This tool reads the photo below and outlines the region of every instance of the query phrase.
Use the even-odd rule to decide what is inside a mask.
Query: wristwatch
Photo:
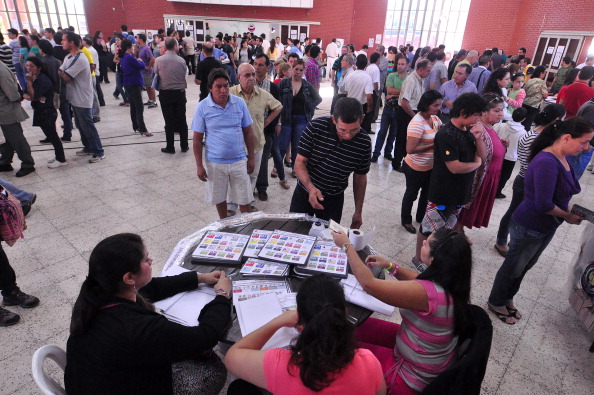
[[[348,246],[354,246],[350,243],[345,243],[341,248],[342,252],[347,253]]]

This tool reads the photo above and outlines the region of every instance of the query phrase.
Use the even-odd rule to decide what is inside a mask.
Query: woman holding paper
[[[221,270],[206,274],[191,272],[169,277],[152,278],[151,271],[152,260],[140,236],[133,234],[117,234],[102,240],[92,251],[89,262],[89,271],[73,309],[67,348],[67,365],[65,371],[66,392],[74,394],[146,394],[150,393],[173,394],[172,363],[191,359],[201,361],[212,360],[212,349],[222,336],[230,321],[231,304],[230,300],[231,282]],[[156,312],[151,302],[167,298],[178,293],[196,289],[199,283],[214,284],[217,296],[201,310],[198,326],[188,327],[169,321],[162,315]],[[211,373],[200,383],[208,393],[217,393],[224,385],[225,375],[220,379]]]
[[[326,393],[365,394],[386,394],[380,363],[369,350],[358,348],[354,336],[354,327],[347,319],[345,295],[340,285],[325,274],[319,274],[311,277],[304,281],[297,295],[297,311],[287,311],[260,328],[243,338],[230,348],[225,357],[225,363],[229,372],[244,380],[237,380],[230,385],[228,394],[260,394],[259,390],[250,384],[266,389],[276,395],[289,394],[322,394]],[[296,327],[301,333],[288,349],[278,349],[261,350],[267,341],[282,327]]]
[[[463,334],[467,321],[466,308],[469,302],[472,264],[471,248],[466,238],[453,230],[442,228],[430,235],[421,248],[421,259],[429,268],[420,273],[400,267],[396,264],[376,255],[370,255],[365,262],[368,266],[377,266],[388,269],[389,274],[401,281],[387,281],[376,278],[360,258],[344,233],[333,233],[335,244],[347,251],[348,261],[353,274],[366,292],[383,302],[399,308],[403,320],[401,325],[371,318],[357,328],[356,335],[359,345],[372,351],[381,363],[388,388],[388,394],[419,394],[432,381],[455,361],[459,336]]]

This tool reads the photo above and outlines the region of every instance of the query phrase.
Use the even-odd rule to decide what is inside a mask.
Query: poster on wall
[[[146,30],[147,40],[150,42],[154,40],[154,38],[152,38],[158,34],[158,30]]]
[[[139,34],[145,34],[148,32],[144,29],[132,29],[132,34],[135,36]]]
[[[376,44],[380,45],[378,44],[380,44],[382,39],[382,35],[381,34],[377,34],[375,40]]]
[[[369,38],[368,44],[368,48],[373,48],[374,46],[374,38]]]
[[[290,37],[292,39],[297,39],[298,37],[298,31],[296,30],[291,30]]]

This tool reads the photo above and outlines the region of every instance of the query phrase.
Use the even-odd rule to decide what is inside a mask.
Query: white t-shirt
[[[99,64],[99,57],[98,53],[94,47],[90,46],[86,48],[90,51],[93,59],[93,63],[95,64],[95,68],[94,73],[95,71],[95,76],[99,76],[100,75]]]
[[[269,47],[270,49],[270,44],[269,40],[263,39],[262,45],[263,51],[265,54],[268,49]]]
[[[94,95],[90,65],[86,56],[81,52],[76,53],[78,54],[72,55],[70,54],[66,56],[60,69],[73,79],[66,83],[66,95],[67,99],[73,106],[83,108],[92,108]]]
[[[373,84],[372,79],[368,73],[364,70],[356,70],[356,71],[349,73],[345,79],[344,83],[344,87],[348,97],[357,99],[361,104],[367,104],[367,99],[366,94],[373,94]]]
[[[196,43],[195,45],[195,40],[191,37],[185,36],[182,40],[186,45],[186,54],[189,55],[195,55],[195,49]]]
[[[375,64],[371,64],[367,66],[366,71],[370,76],[373,84],[378,83],[378,87],[379,87],[380,79],[380,71],[379,67]]]

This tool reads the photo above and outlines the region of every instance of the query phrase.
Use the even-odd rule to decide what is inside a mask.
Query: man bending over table
[[[359,229],[362,224],[362,211],[366,188],[371,155],[371,139],[367,133],[361,133],[361,123],[363,119],[363,109],[358,100],[351,98],[343,98],[336,101],[333,116],[314,119],[308,125],[299,141],[298,152],[294,167],[297,176],[299,180],[294,192],[289,211],[307,213],[326,220],[341,221],[344,199],[344,191],[347,187],[350,174],[354,172],[353,183],[355,209],[350,227]]]
[[[233,202],[238,204],[242,213],[250,211],[250,203],[253,199],[252,189],[249,175],[254,171],[254,134],[251,126],[253,122],[244,99],[229,94],[229,76],[223,68],[214,68],[208,76],[208,87],[210,94],[197,105],[192,124],[193,135],[193,149],[196,162],[198,178],[206,183],[205,198],[207,203],[215,205],[220,219],[227,217],[227,193]],[[205,145],[205,157],[203,163],[203,149]]]

